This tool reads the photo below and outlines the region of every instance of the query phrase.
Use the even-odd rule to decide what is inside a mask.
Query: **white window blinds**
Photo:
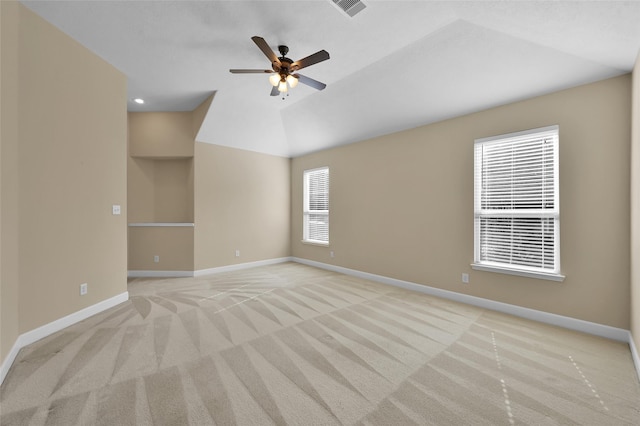
[[[476,140],[475,145],[474,205],[475,227],[475,264],[515,270],[554,274],[560,274],[559,238],[558,155],[558,126],[554,126],[513,134]]]
[[[329,244],[329,169],[325,167],[311,170],[304,171],[304,198],[303,221],[303,240],[309,242],[321,244]]]

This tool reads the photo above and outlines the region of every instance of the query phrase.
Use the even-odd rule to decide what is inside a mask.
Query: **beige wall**
[[[2,304],[17,301],[17,333],[24,333],[126,291],[126,79],[121,73],[21,5],[2,2],[3,18],[2,34],[3,114],[2,201],[18,201],[7,216],[3,210],[3,256],[8,245],[14,250],[11,261],[17,265],[17,272],[9,270],[5,276],[5,257],[3,261]],[[8,131],[12,134],[5,146],[5,67],[18,71],[12,96],[8,101],[12,123]],[[5,53],[5,11],[10,21],[9,31],[17,27],[18,38],[11,41],[9,51]],[[3,358],[15,338],[14,325],[9,323],[10,332],[5,339],[3,320]],[[118,217],[111,214],[111,204],[120,204],[124,213]],[[88,295],[80,296],[78,286],[88,282]],[[14,59],[4,62],[15,48],[17,52],[17,65]],[[7,220],[14,228],[7,237]],[[16,162],[5,170],[5,160]],[[12,280],[5,285],[6,275]],[[8,158],[3,151],[8,146]]]
[[[632,116],[632,121],[631,180],[631,251],[631,331],[636,348],[640,349],[640,314],[640,52],[636,62],[633,74],[633,82],[632,95],[633,99]],[[640,375],[640,366],[637,366],[639,375]]]
[[[299,257],[580,319],[622,328],[629,329],[629,205],[629,180],[631,77],[627,75],[414,129],[297,158],[292,161],[292,255]],[[560,125],[560,187],[562,272],[568,277],[561,283],[472,270],[473,257],[473,139],[555,124]],[[302,244],[302,170],[320,166],[330,166],[330,248]],[[470,285],[461,284],[461,273],[470,273]]]
[[[127,220],[129,223],[136,222],[155,222],[155,190],[154,186],[155,182],[155,160],[139,158],[128,157],[127,162],[127,199],[128,213]]]
[[[128,114],[129,128],[129,152],[130,156],[147,157],[192,157],[195,134],[194,115],[190,112],[137,112]]]
[[[16,3],[0,2],[0,147],[0,316],[0,363],[4,360],[19,335],[18,295],[18,179],[18,40],[20,7]]]
[[[128,203],[129,207],[128,222],[195,222],[195,228],[175,227],[129,227],[128,268],[132,271],[146,270],[179,271],[199,270],[289,256],[290,163],[288,159],[207,144],[194,143],[195,136],[213,99],[213,94],[193,111],[185,113],[129,113]],[[152,262],[155,255],[160,256],[160,263]],[[235,256],[235,250],[240,250],[240,257]],[[186,148],[190,140],[191,150]],[[194,158],[179,158],[190,155]]]
[[[289,256],[290,252],[289,216],[290,206],[290,159],[225,147],[196,142],[195,151],[195,269],[199,270],[234,264],[265,260]],[[240,250],[240,257],[235,257],[235,249]]]
[[[155,270],[168,271],[194,271],[194,227],[129,227],[128,268],[132,271],[140,270],[149,271]],[[154,256],[159,256],[159,262],[154,262]]]
[[[193,222],[193,158],[163,160],[128,157],[128,205],[129,209],[128,222]]]

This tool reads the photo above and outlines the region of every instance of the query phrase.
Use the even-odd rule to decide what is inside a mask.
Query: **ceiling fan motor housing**
[[[281,64],[273,63],[272,66],[275,72],[279,73],[281,76],[283,81],[291,73],[289,72],[295,71],[290,67],[293,62],[291,59],[286,57],[289,50],[288,46],[284,45],[279,45],[278,50],[282,56],[278,58]]]

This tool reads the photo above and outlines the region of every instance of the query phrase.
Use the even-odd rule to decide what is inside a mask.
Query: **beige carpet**
[[[640,425],[640,388],[627,345],[298,264],[288,263],[242,271],[187,279],[136,279],[129,283],[130,301],[35,343],[20,352],[1,389],[1,425],[335,425],[499,425],[522,424],[545,425]]]

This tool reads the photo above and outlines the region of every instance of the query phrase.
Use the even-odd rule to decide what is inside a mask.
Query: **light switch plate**
[[[115,215],[120,215],[121,213],[121,206],[119,205],[112,205],[112,214]]]

